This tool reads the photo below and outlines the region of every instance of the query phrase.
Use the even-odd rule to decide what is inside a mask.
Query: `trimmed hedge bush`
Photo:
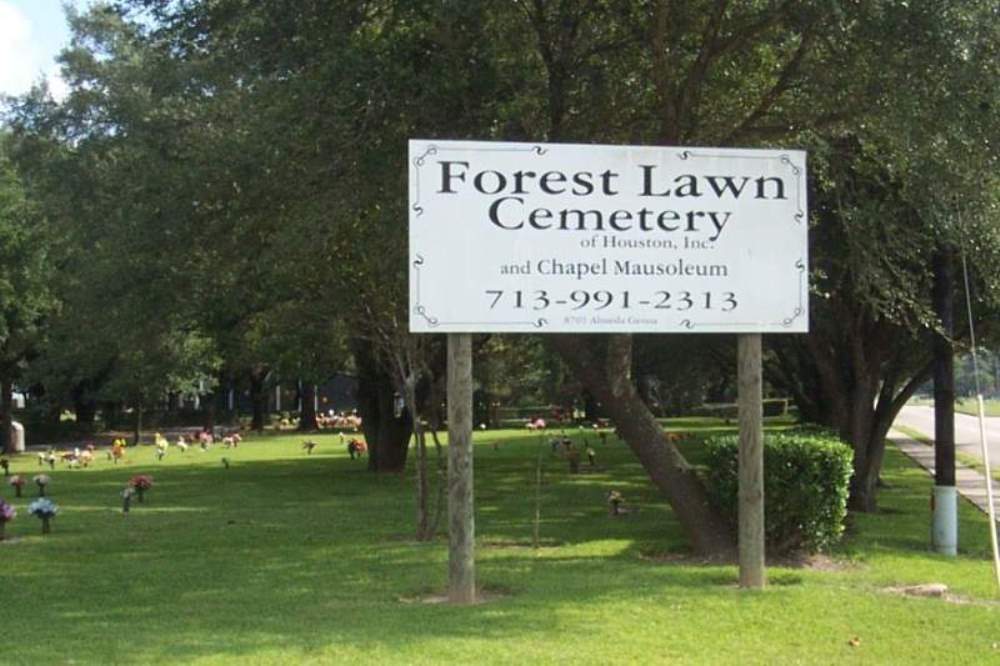
[[[779,554],[799,550],[814,552],[824,549],[837,542],[842,534],[849,490],[852,455],[850,447],[831,435],[820,433],[791,431],[783,433],[765,433],[764,459],[766,539],[769,551]],[[738,488],[738,438],[731,435],[707,439],[707,477],[710,500],[735,526],[737,522]]]

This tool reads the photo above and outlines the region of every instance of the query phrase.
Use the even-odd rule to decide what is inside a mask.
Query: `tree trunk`
[[[211,432],[214,430],[217,412],[217,395],[213,392],[202,396],[201,401],[203,412],[203,426]]]
[[[268,397],[265,388],[265,383],[268,373],[266,368],[257,367],[250,371],[250,394],[252,406],[252,420],[251,427],[254,431],[262,432],[266,424],[267,416],[267,407]]]
[[[136,416],[134,433],[133,444],[137,447],[141,442],[141,435],[143,424],[143,405],[141,402],[136,405]]]
[[[639,396],[630,375],[632,337],[627,335],[593,336],[557,335],[550,338],[552,344],[613,420],[621,436],[636,455],[653,482],[667,499],[697,553],[731,558],[735,551],[734,535],[724,519],[709,503],[703,484],[677,448],[665,438],[662,429]],[[603,357],[593,352],[606,342],[607,349]]]
[[[934,273],[933,297],[935,313],[940,320],[941,332],[934,336],[932,344],[934,362],[935,464],[935,486],[955,487],[955,385],[953,337],[954,333],[954,307],[953,302],[954,284],[951,254],[947,249],[941,249],[935,254],[933,263]]]
[[[588,390],[583,390],[583,397],[584,417],[587,422],[597,422],[600,416],[599,408],[597,401],[594,397],[592,392]]]
[[[431,525],[429,505],[429,487],[426,440],[417,406],[416,387],[416,377],[410,376],[403,381],[403,388],[406,405],[411,414],[415,415],[412,420],[416,454],[416,535],[417,541],[426,541],[432,539]]]
[[[14,454],[13,447],[13,383],[8,379],[4,378],[0,380],[0,452],[10,454]]]
[[[802,420],[831,427],[853,450],[853,472],[850,484],[849,509],[870,513],[877,509],[877,490],[886,444],[885,439],[898,412],[919,386],[929,379],[931,370],[926,352],[915,346],[911,334],[888,321],[849,314],[855,310],[852,304],[824,303],[813,310],[815,317],[831,323],[827,326],[816,326],[806,338],[788,339],[772,338],[770,346],[778,363],[769,365],[771,383],[791,395],[798,406]]]
[[[90,397],[93,393],[91,380],[84,380],[75,384],[71,392],[77,425],[88,430],[92,430],[95,425],[97,406],[96,401]]]
[[[307,382],[302,382],[299,394],[301,403],[299,427],[299,431],[315,431],[319,429],[318,427],[315,403],[316,388],[314,384]]]
[[[102,423],[103,427],[109,430],[117,429],[121,420],[121,413],[122,409],[120,404],[116,402],[103,402],[100,407],[102,415]]]
[[[362,419],[362,426],[368,446],[368,469],[377,472],[400,472],[405,470],[411,427],[409,410],[405,410],[400,417],[396,417],[394,404],[395,390],[392,378],[378,365],[370,342],[354,338],[351,345],[358,373],[357,401],[359,414]]]
[[[853,472],[850,483],[848,506],[851,510],[868,513],[876,512],[877,508],[877,486],[881,460],[884,454],[885,444],[884,439],[880,442],[873,441],[868,433],[860,432],[851,436],[851,441],[854,452]]]
[[[93,400],[74,400],[74,407],[76,418],[76,422],[78,426],[87,430],[93,430],[95,426],[97,409],[97,403]]]

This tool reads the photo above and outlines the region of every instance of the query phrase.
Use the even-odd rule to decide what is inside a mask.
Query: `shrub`
[[[852,456],[850,447],[829,434],[790,431],[785,433],[765,435],[764,458],[765,526],[768,549],[776,554],[796,550],[816,552],[836,543],[842,534],[848,496]],[[730,435],[711,439],[706,442],[708,471],[707,476],[710,500],[733,524],[737,525],[738,487],[738,437]]]

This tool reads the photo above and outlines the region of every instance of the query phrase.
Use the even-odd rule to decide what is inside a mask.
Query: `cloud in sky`
[[[59,68],[53,59],[69,38],[60,0],[0,0],[0,94],[17,95],[27,92],[33,84],[46,77],[49,81],[50,90],[57,99],[64,97],[68,89],[59,74]]]
[[[9,2],[0,0],[0,91],[9,94],[17,94],[25,91],[31,84],[39,72],[33,71],[30,63],[36,60],[32,40],[32,28],[29,19],[20,9]]]

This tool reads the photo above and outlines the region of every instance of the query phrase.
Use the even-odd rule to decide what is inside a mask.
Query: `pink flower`
[[[17,515],[16,510],[12,505],[3,500],[0,500],[0,523],[5,523],[10,521]]]
[[[540,418],[535,419],[530,421],[525,426],[530,430],[541,430],[546,428],[546,423],[544,419]]]

